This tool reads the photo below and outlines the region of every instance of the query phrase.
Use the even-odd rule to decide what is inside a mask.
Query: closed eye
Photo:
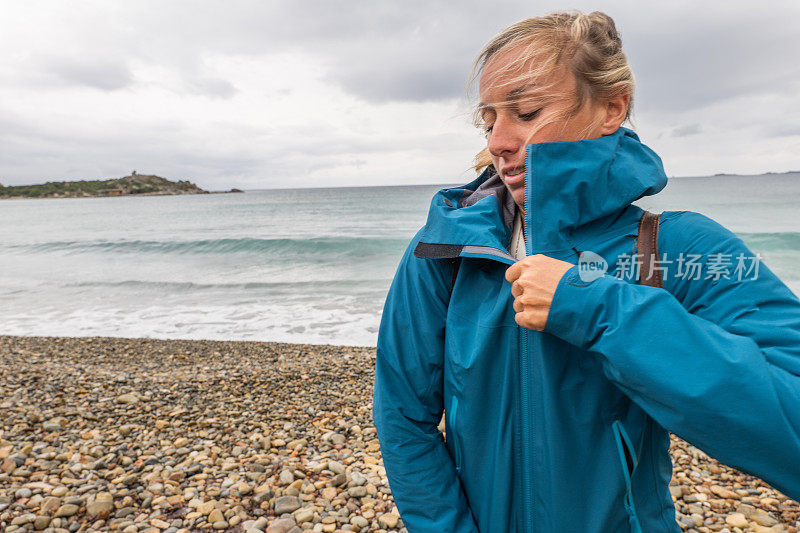
[[[528,121],[533,119],[540,113],[541,109],[539,109],[528,113],[522,114],[518,114],[519,118],[524,119],[522,120]]]

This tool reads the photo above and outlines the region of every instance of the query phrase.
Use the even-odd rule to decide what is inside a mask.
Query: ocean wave
[[[234,289],[247,290],[270,289],[286,289],[299,290],[305,288],[323,287],[328,290],[348,288],[352,290],[374,290],[373,283],[382,290],[386,290],[387,280],[381,279],[358,279],[356,280],[324,280],[302,281],[253,282],[213,283],[183,282],[135,280],[109,281],[85,281],[66,283],[61,286],[68,287],[86,287],[152,289],[161,289],[171,292],[177,292],[201,290],[229,290]]]
[[[738,236],[751,248],[761,251],[775,251],[796,252],[800,253],[800,232],[775,232],[773,233],[738,233]]]
[[[347,237],[283,238],[251,238],[233,238],[190,240],[151,240],[91,241],[55,241],[24,245],[10,245],[5,248],[12,251],[31,253],[65,252],[70,254],[91,253],[173,254],[280,254],[294,256],[332,255],[338,257],[374,255],[380,255],[401,250],[408,245],[408,239],[391,238]]]

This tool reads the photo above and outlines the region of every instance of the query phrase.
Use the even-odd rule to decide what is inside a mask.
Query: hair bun
[[[616,26],[612,18],[605,13],[599,11],[595,11],[585,16],[589,19],[590,25],[590,33],[600,36],[605,37],[613,43],[612,49],[621,49],[622,45],[621,39],[617,31]]]

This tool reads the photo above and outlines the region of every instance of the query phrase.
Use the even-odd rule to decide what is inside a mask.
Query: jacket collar
[[[615,133],[595,139],[564,142],[531,144],[526,147],[526,207],[525,227],[527,254],[550,253],[556,255],[577,246],[591,235],[603,231],[617,219],[621,211],[641,197],[655,194],[666,186],[667,180],[661,160],[655,152],[641,142],[632,130],[620,126]],[[510,240],[516,204],[494,169],[490,166],[472,182],[458,187],[441,189],[432,200],[427,221],[419,240],[423,242],[442,245],[491,247],[505,252]]]

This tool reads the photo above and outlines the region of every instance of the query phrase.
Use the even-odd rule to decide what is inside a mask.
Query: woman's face
[[[601,137],[604,132],[603,122],[604,114],[603,107],[587,101],[578,113],[571,116],[563,116],[575,103],[576,82],[573,75],[563,68],[549,76],[541,78],[531,75],[519,81],[519,72],[505,72],[502,67],[517,57],[518,50],[512,49],[494,55],[485,64],[480,77],[480,107],[487,138],[487,146],[494,166],[518,205],[524,209],[524,195],[526,145],[535,143],[569,141]],[[523,65],[524,72],[528,72],[529,65]]]

